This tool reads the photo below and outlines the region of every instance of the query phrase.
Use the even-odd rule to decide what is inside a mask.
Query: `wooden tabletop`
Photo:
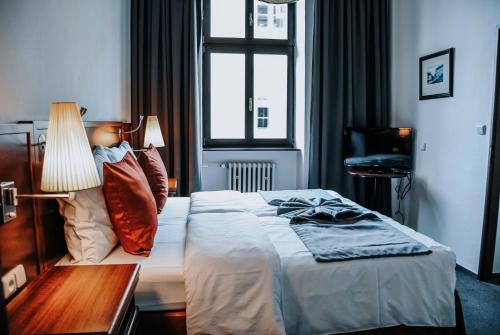
[[[132,299],[138,279],[139,264],[129,264],[127,265],[66,266],[56,266],[44,272],[33,281],[17,296],[7,305],[10,334],[59,334],[63,333],[98,334],[116,334],[121,322]]]

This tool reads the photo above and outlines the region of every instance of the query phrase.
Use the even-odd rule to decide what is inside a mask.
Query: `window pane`
[[[255,54],[254,59],[254,138],[263,139],[282,139],[287,138],[287,85],[288,81],[287,72],[287,66],[288,60],[286,55],[271,55]]]
[[[212,53],[210,58],[211,64],[210,101],[211,123],[211,139],[245,139],[245,54],[236,54]]]
[[[210,7],[211,14],[210,21],[210,33],[211,37],[243,38],[245,38],[245,27],[246,23],[245,16],[246,18],[245,9],[245,0],[210,0]]]
[[[271,5],[255,0],[254,3],[254,14],[255,18],[254,31],[254,38],[271,39],[288,39],[288,5]]]

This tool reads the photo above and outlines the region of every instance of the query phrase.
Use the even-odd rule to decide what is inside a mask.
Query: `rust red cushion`
[[[149,256],[151,250],[153,246],[158,224],[156,203],[146,178],[140,166],[134,157],[128,152],[121,161],[114,163],[104,163],[103,172],[103,190],[109,215],[117,236],[125,251],[134,255]]]
[[[146,152],[142,152],[139,156],[138,161],[141,166],[146,177],[156,202],[158,213],[161,212],[167,200],[169,191],[168,188],[168,175],[165,166],[157,149],[151,144],[150,145]]]

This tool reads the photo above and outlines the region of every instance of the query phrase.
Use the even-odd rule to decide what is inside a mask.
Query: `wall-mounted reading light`
[[[148,148],[150,144],[158,148],[165,146],[159,122],[157,116],[148,116],[147,120],[145,133],[143,145],[143,148]]]
[[[14,182],[0,182],[0,189],[0,222],[5,223],[15,218],[18,199],[59,199],[63,198],[72,199],[75,191],[96,187],[101,184],[88,140],[77,104],[73,102],[60,102],[52,104],[49,119],[48,133],[42,172],[41,190],[50,193],[38,194],[18,194]]]
[[[157,148],[165,146],[161,130],[157,116],[148,116],[147,118],[143,144],[143,148],[148,148],[151,143]],[[144,116],[141,114],[138,127],[130,131],[124,132],[131,134],[137,132],[141,127],[143,122]],[[139,149],[133,151],[137,152],[143,152],[147,149]]]

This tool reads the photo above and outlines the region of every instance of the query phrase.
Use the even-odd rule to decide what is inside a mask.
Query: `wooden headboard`
[[[0,252],[4,273],[19,264],[24,264],[29,281],[42,271],[52,266],[67,252],[63,232],[63,220],[59,213],[56,200],[44,201],[20,200],[17,210],[17,218],[6,224],[0,224]],[[48,125],[48,121],[35,121],[16,124],[8,124],[0,125],[0,181],[14,181],[19,193],[41,193],[40,186],[46,134]],[[130,129],[130,124],[119,122],[84,122],[89,141],[92,147],[98,144],[109,146],[116,144],[123,140],[129,140],[129,134],[124,133]]]

